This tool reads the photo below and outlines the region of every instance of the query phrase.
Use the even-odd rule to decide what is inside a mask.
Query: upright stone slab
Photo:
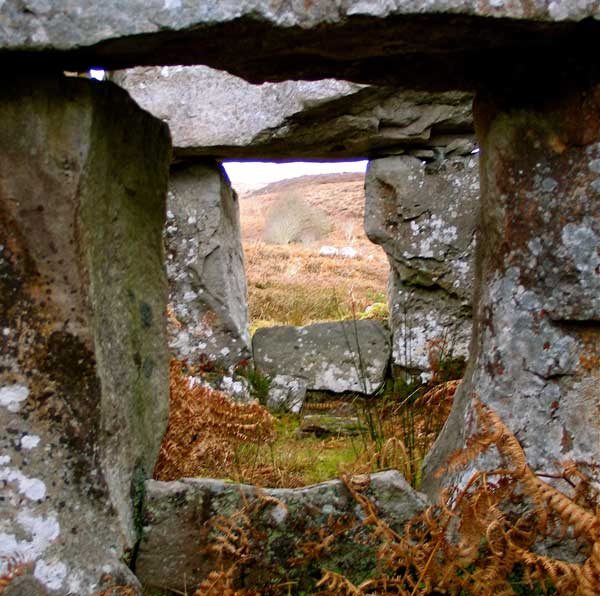
[[[479,183],[478,160],[476,156],[442,160],[427,164],[413,157],[399,156],[370,161],[365,183],[366,193],[365,230],[370,239],[384,249],[390,262],[391,272],[389,287],[390,318],[393,336],[393,363],[398,367],[412,371],[423,371],[429,368],[428,353],[430,349],[440,349],[455,356],[467,356],[471,332],[472,270],[476,214],[479,201]]]
[[[162,236],[170,145],[167,127],[140,109],[118,86],[84,80],[41,77],[3,80],[0,92],[0,391],[0,554],[30,563],[22,594],[88,595],[109,584],[138,584],[127,566],[139,532],[139,515],[145,478],[151,476],[168,414],[168,365],[164,319],[167,290],[163,261]],[[6,562],[0,560],[0,576]]]
[[[167,270],[170,286],[170,305],[177,322],[172,321],[170,328],[170,348],[174,355],[191,363],[207,360],[228,368],[250,357],[250,342],[247,303],[247,291],[241,235],[238,200],[222,167],[214,162],[173,167],[169,187],[166,234],[167,256]]]
[[[424,487],[433,492],[441,482],[432,475],[454,449],[463,445],[476,426],[472,400],[477,397],[496,411],[523,445],[530,466],[535,470],[553,473],[560,462],[598,463],[600,459],[600,427],[598,423],[600,359],[600,86],[582,87],[564,80],[552,88],[523,89],[518,97],[493,100],[482,97],[476,102],[475,115],[481,146],[482,209],[480,219],[481,232],[476,257],[477,279],[473,350],[467,374],[457,394],[453,411],[427,462]],[[444,483],[462,480],[446,476]],[[590,470],[598,480],[598,468]]]

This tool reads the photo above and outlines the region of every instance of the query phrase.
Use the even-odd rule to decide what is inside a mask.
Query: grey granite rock
[[[167,271],[170,287],[169,305],[178,323],[171,324],[169,342],[172,353],[180,359],[194,363],[209,361],[227,369],[250,357],[246,282],[237,197],[222,167],[211,161],[203,163],[173,167],[169,184],[167,222],[165,230],[167,257]]]
[[[307,385],[307,381],[303,378],[286,375],[276,374],[270,381],[266,406],[272,411],[277,412],[287,412],[298,413],[302,408],[306,397]]]
[[[167,587],[183,591],[197,584],[216,566],[215,553],[205,550],[211,537],[206,522],[214,515],[230,516],[246,504],[251,510],[257,499],[267,497],[271,499],[250,515],[255,534],[247,528],[256,557],[237,581],[240,586],[256,589],[280,581],[295,581],[297,589],[312,587],[320,575],[307,560],[296,567],[290,565],[290,559],[302,557],[302,541],[315,539],[315,531],[337,521],[348,526],[348,530],[340,534],[332,550],[324,553],[319,565],[340,570],[357,582],[371,571],[375,562],[376,546],[359,543],[364,531],[358,527],[365,514],[341,481],[336,480],[296,489],[264,489],[214,480],[186,480],[173,482],[149,481],[146,486],[146,502],[144,510],[144,530],[136,565],[136,573],[146,588]],[[396,530],[401,531],[405,522],[422,511],[427,505],[423,496],[413,490],[397,471],[389,471],[372,475],[365,494],[374,501],[380,516]]]
[[[171,148],[166,126],[143,111],[117,86],[78,79],[38,78],[7,79],[0,92],[0,327],[2,335],[0,361],[0,554],[28,561],[27,575],[9,593],[88,595],[98,590],[101,577],[109,573],[116,582],[138,586],[127,565],[139,532],[138,515],[145,479],[151,475],[168,417],[168,360],[164,320],[167,293],[162,242],[164,211]],[[114,115],[117,111],[127,123],[127,135]],[[0,559],[0,576],[6,562]]]
[[[502,2],[495,0],[358,0],[299,2],[256,0],[224,0],[200,3],[194,0],[155,0],[128,2],[109,0],[100,4],[70,0],[29,0],[24,7],[22,0],[5,0],[0,7],[0,50],[14,53],[5,63],[12,68],[53,68],[76,70],[97,65],[112,68],[157,64],[206,64],[256,81],[334,77],[355,81],[439,88],[470,88],[478,79],[495,80],[523,75],[514,65],[524,66],[534,74],[556,72],[557,63],[567,64],[571,52],[588,61],[597,59],[590,52],[598,35],[600,7],[597,1],[545,0]]]
[[[476,217],[479,203],[479,180],[478,157],[474,155],[462,158],[450,158],[426,164],[414,157],[400,156],[371,161],[366,178],[365,230],[372,241],[382,246],[390,260],[391,274],[389,289],[390,319],[393,336],[393,362],[402,368],[424,370],[429,369],[428,352],[433,344],[456,356],[467,356],[471,332],[471,315]]]
[[[388,365],[390,354],[389,332],[383,324],[377,321],[363,320],[320,323],[302,327],[280,326],[258,329],[254,335],[252,344],[255,366],[268,376],[287,375],[305,379],[309,390],[324,390],[338,393],[348,391],[372,394],[383,384]]]
[[[168,123],[172,133],[175,154],[178,159],[206,155],[232,159],[337,159],[419,151],[434,148],[452,152],[470,152],[474,142],[470,94],[457,92],[429,93],[370,87],[337,80],[307,81],[291,81],[253,85],[235,76],[206,67],[177,67],[139,68],[111,73],[111,79],[123,86],[142,107]]]
[[[598,483],[600,471],[587,465],[600,461],[600,443],[598,378],[600,371],[600,200],[600,87],[594,84],[564,96],[559,88],[534,102],[516,95],[509,104],[482,96],[477,111],[482,142],[482,203],[480,240],[476,256],[478,277],[475,295],[473,351],[465,379],[458,391],[451,415],[426,462],[424,485],[432,494],[443,485],[463,482],[475,468],[497,464],[493,457],[472,463],[467,469],[436,479],[435,470],[446,462],[449,453],[463,446],[477,427],[477,414],[473,406],[474,398],[494,409],[523,446],[530,468],[548,474],[556,473],[564,462],[578,462]]]

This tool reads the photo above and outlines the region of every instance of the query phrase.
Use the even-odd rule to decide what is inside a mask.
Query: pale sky
[[[105,71],[101,69],[90,69],[89,74],[91,78],[102,81],[105,77]]]
[[[224,162],[223,164],[233,185],[239,184],[248,187],[256,188],[275,181],[307,175],[346,172],[365,172],[367,167],[367,161],[356,161],[352,162],[293,162],[285,163],[263,162]]]

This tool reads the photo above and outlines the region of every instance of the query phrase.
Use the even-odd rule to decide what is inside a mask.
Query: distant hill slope
[[[247,197],[257,196],[303,188],[310,186],[325,184],[334,184],[354,182],[359,182],[364,185],[364,174],[356,172],[348,172],[346,173],[339,173],[312,175],[306,175],[278,181],[268,184],[258,189],[243,194]]]
[[[298,177],[273,183],[255,191],[240,194],[240,206],[242,233],[248,282],[249,309],[252,328],[276,324],[302,325],[321,320],[332,320],[362,315],[372,304],[384,302],[389,268],[387,257],[380,247],[370,242],[366,236],[363,223],[365,206],[364,175],[359,173],[341,173]],[[302,244],[294,243],[280,245],[264,243],[265,220],[273,204],[281,198],[288,198],[292,201],[303,199],[323,213],[318,216],[331,222],[331,232],[319,239]],[[320,254],[322,246],[345,248],[354,258]]]
[[[334,226],[333,233],[323,240],[321,244],[333,244],[337,246],[343,246],[349,243],[359,243],[367,253],[377,248],[369,242],[364,233],[363,226],[365,200],[364,191],[364,175],[360,173],[340,173],[298,177],[272,183],[258,190],[240,194],[240,206],[243,236],[245,240],[260,240],[264,231],[265,217],[273,203],[284,196],[300,197],[327,214]]]

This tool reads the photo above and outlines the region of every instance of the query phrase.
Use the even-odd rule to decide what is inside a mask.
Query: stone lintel
[[[500,3],[493,1],[462,0],[366,2],[359,0],[334,3],[328,2],[300,3],[226,0],[215,3],[200,3],[181,0],[152,0],[144,3],[115,1],[82,7],[76,0],[59,0],[25,12],[16,0],[7,0],[1,7],[0,51],[7,54],[6,67],[21,70],[85,70],[94,66],[112,70],[134,66],[206,64],[256,82],[334,77],[359,82],[430,90],[475,89],[482,83],[522,81],[542,73],[553,75],[561,64],[566,72],[585,62],[598,65],[596,46],[600,28],[598,3],[563,0]]]

